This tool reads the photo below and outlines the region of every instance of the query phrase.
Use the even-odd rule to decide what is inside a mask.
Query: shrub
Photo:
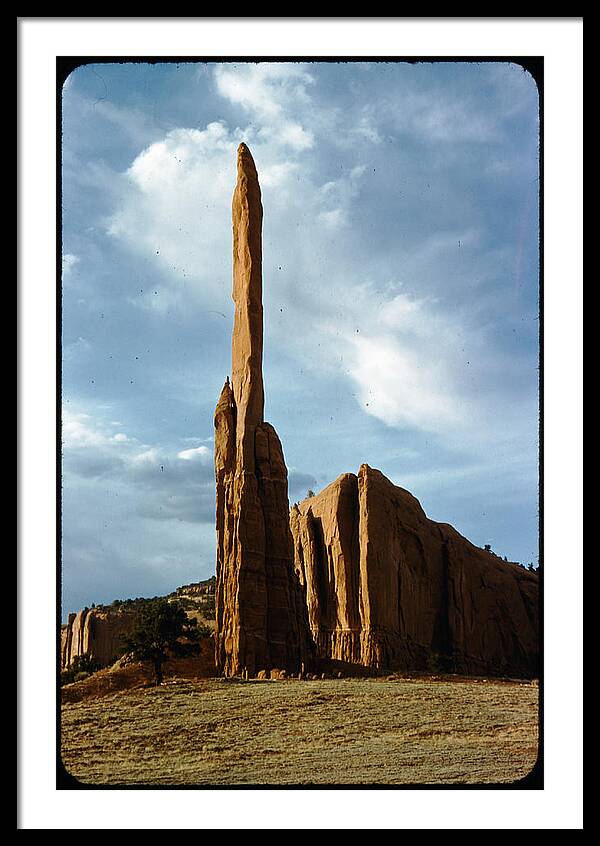
[[[451,656],[440,653],[431,650],[427,659],[427,664],[426,668],[428,672],[435,673],[447,673],[452,671],[453,667],[453,660]]]
[[[61,672],[60,681],[61,686],[82,680],[88,677],[99,670],[100,666],[94,658],[86,654],[75,657],[69,667]]]

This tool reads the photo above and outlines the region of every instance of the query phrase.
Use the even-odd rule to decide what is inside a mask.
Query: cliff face
[[[429,520],[417,500],[407,491],[392,484],[382,473],[362,464],[358,475],[344,474],[316,496],[291,508],[290,521],[294,544],[296,570],[305,594],[311,631],[319,656],[380,669],[426,669],[434,662],[439,668],[459,673],[509,675],[525,677],[538,675],[538,576],[474,546],[450,526]]]
[[[215,658],[218,670],[228,676],[246,673],[251,676],[276,669],[297,672],[310,661],[310,644],[304,607],[293,563],[293,546],[289,523],[287,471],[280,441],[273,427],[263,420],[264,396],[262,373],[263,326],[262,321],[262,203],[256,168],[248,148],[243,143],[238,150],[238,173],[232,208],[233,230],[233,296],[235,311],[232,344],[232,384],[226,381],[215,411],[216,528],[217,537]]]
[[[72,663],[75,657],[86,656],[95,660],[100,667],[108,666],[118,655],[121,635],[129,631],[135,613],[122,610],[115,612],[93,608],[80,611],[69,615],[68,624],[61,629],[61,669],[67,669]]]
[[[147,600],[138,599],[123,601],[120,605],[98,606],[69,614],[67,624],[61,626],[61,669],[67,669],[76,657],[90,657],[102,668],[111,664],[119,655],[122,644],[121,636],[128,633],[140,609]],[[207,618],[210,620],[214,611],[214,598],[215,580],[214,576],[205,581],[182,586],[163,598],[180,602],[184,607],[188,616],[198,619],[204,624]]]

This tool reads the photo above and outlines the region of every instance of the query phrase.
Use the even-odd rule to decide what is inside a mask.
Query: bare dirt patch
[[[526,776],[536,762],[538,745],[538,688],[536,682],[462,681],[416,678],[256,681],[172,678],[160,687],[138,687],[80,701],[65,702],[62,707],[62,759],[67,770],[84,784],[213,785],[499,783],[514,782]]]

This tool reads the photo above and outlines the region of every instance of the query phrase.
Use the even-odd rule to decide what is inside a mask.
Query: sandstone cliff
[[[357,476],[345,473],[317,495],[291,508],[290,523],[294,540],[296,569],[305,595],[312,635],[318,656],[379,669],[428,669],[434,663],[438,668],[459,673],[509,675],[525,677],[538,675],[538,576],[471,544],[450,526],[429,520],[415,497],[390,482],[383,474],[363,463]]]
[[[76,657],[86,656],[92,659],[101,667],[109,666],[118,656],[121,636],[129,631],[135,615],[134,611],[101,609],[93,608],[83,610],[69,615],[68,622],[61,630],[61,669],[67,669]]]
[[[289,523],[287,471],[280,441],[273,427],[263,420],[264,396],[262,373],[263,327],[262,292],[262,210],[261,195],[255,164],[245,144],[238,148],[237,179],[232,208],[233,232],[233,297],[235,308],[232,348],[232,383],[226,381],[215,411],[216,530],[217,536],[215,658],[218,670],[226,675],[268,673],[274,670],[297,672],[310,661],[310,645],[305,610],[293,563],[293,546]]]
[[[90,657],[101,667],[107,666],[118,656],[121,645],[121,636],[129,632],[137,613],[147,600],[142,598],[117,600],[111,605],[100,605],[69,614],[67,624],[61,626],[61,669],[67,669],[76,657]],[[189,616],[198,620],[202,625],[211,624],[214,617],[214,602],[215,576],[206,580],[179,587],[164,598],[177,602],[183,606]]]

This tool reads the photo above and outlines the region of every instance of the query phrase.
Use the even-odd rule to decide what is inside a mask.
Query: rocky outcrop
[[[429,520],[417,500],[407,491],[392,484],[383,474],[363,463],[358,474],[344,474],[317,495],[293,507],[289,515],[295,550],[295,567],[305,595],[311,632],[318,656],[377,669],[437,669],[469,674],[488,674],[530,677],[538,675],[538,576],[471,544],[450,526]]]
[[[215,410],[215,454],[217,543],[215,656],[218,670],[228,676],[242,674],[251,676],[284,670],[295,674],[310,662],[310,646],[305,609],[293,564],[293,544],[290,530],[287,473],[282,447],[274,428],[263,420],[264,396],[262,373],[263,330],[262,287],[262,210],[261,195],[255,164],[245,144],[238,148],[237,182],[233,198],[233,297],[235,308],[232,348],[232,382],[226,381]]]
[[[129,631],[135,614],[124,610],[112,611],[107,609],[87,608],[76,613],[69,614],[68,622],[61,630],[61,669],[67,669],[76,657],[89,657],[100,667],[106,667],[115,660],[118,655],[121,644],[121,636]]]
[[[214,596],[216,579],[212,576],[207,580],[206,580],[181,586],[176,589],[174,596],[187,598],[192,597],[207,597]]]

